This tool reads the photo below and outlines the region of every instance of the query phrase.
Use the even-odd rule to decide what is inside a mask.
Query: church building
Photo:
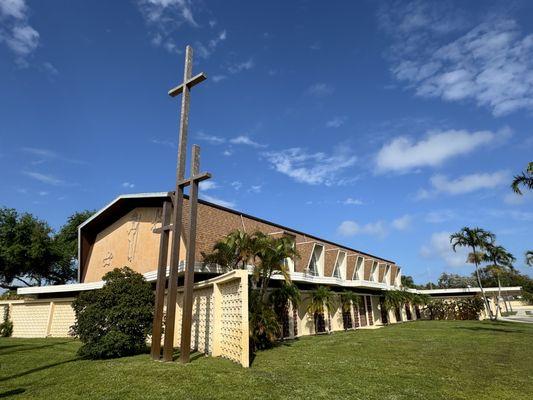
[[[316,333],[313,318],[307,311],[311,292],[319,285],[329,286],[333,291],[352,290],[362,298],[362,304],[354,305],[350,311],[351,329],[373,329],[388,323],[393,323],[421,318],[419,308],[406,303],[405,308],[387,312],[380,305],[383,291],[401,289],[401,269],[394,261],[272,222],[209,202],[198,200],[198,210],[192,338],[192,348],[213,356],[223,356],[245,366],[249,365],[248,331],[248,270],[223,271],[219,266],[206,266],[202,261],[202,253],[211,253],[214,243],[236,229],[251,233],[259,231],[269,235],[283,235],[291,238],[300,256],[298,260],[287,260],[291,279],[301,291],[302,301],[299,307],[290,307],[288,323],[283,328],[283,337],[291,338]],[[100,210],[79,227],[78,282],[73,284],[24,288],[18,290],[19,294],[31,296],[32,300],[16,300],[10,302],[15,337],[67,336],[75,318],[70,304],[79,292],[101,288],[103,284],[102,277],[112,269],[126,266],[144,275],[147,280],[155,285],[159,249],[163,202],[171,200],[168,192],[122,195]],[[321,332],[345,330],[346,311],[339,305],[333,313],[326,313]],[[175,345],[179,347],[182,293],[177,300]],[[179,271],[183,274],[187,252],[187,242],[181,237]],[[183,211],[183,232],[188,232],[189,202],[186,196]],[[280,284],[282,276],[273,276],[272,287]],[[465,292],[454,296],[473,295]],[[177,285],[184,285],[181,276]]]

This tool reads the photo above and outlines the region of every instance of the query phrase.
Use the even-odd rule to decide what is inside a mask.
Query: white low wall
[[[73,298],[62,298],[59,299],[19,300],[6,300],[0,301],[0,306],[3,312],[8,306],[10,319],[13,323],[13,337],[28,338],[61,337],[69,337],[70,327],[75,323],[75,317],[74,312],[71,306]]]
[[[248,290],[248,273],[243,270],[235,270],[217,277],[194,285],[194,295],[191,341],[191,348],[212,356],[226,358],[238,363],[245,367],[249,366]],[[26,338],[68,337],[72,326],[75,322],[75,315],[71,305],[74,298],[65,299],[43,299],[9,300],[0,301],[0,317],[4,316],[3,312],[8,306],[10,319],[13,323],[13,337]],[[180,346],[182,311],[182,291],[178,293],[176,312],[176,325],[174,343],[176,347]]]

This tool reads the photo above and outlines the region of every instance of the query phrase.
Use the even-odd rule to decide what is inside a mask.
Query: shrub
[[[278,317],[272,306],[262,300],[261,291],[252,289],[250,292],[249,303],[249,317],[250,337],[251,351],[266,349],[272,347],[274,342],[282,333],[282,328],[278,320]]]
[[[448,300],[434,299],[427,304],[427,309],[431,320],[442,320],[446,319],[451,320],[474,320],[478,319],[484,307],[484,300],[478,296],[470,298],[466,298],[455,300]]]
[[[13,328],[13,324],[11,320],[9,318],[9,306],[4,306],[4,310],[3,321],[0,325],[0,337],[10,337],[12,336]]]
[[[112,358],[138,354],[146,350],[146,338],[151,331],[154,308],[154,294],[150,285],[141,274],[126,267],[121,269],[117,268],[103,276],[104,284],[102,289],[82,293],[72,304],[76,315],[76,322],[73,327],[73,331],[83,343],[78,352],[80,356],[93,359]]]

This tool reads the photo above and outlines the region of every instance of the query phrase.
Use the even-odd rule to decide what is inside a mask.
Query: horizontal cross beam
[[[170,90],[169,90],[168,94],[172,97],[174,97],[182,93],[184,88],[185,84],[189,89],[207,79],[207,76],[202,72],[189,79],[188,81]]]
[[[206,172],[195,175],[190,178],[181,180],[177,182],[177,186],[183,187],[187,187],[188,186],[193,182],[200,182],[211,178],[211,174]]]
[[[163,226],[159,228],[153,229],[153,233],[161,233],[165,231],[169,231],[173,229],[173,225],[172,224],[168,224],[168,225]]]

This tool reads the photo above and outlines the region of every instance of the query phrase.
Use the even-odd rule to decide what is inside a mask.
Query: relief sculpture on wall
[[[113,256],[112,252],[108,251],[103,259],[103,266],[104,268],[108,268],[111,267],[111,263],[112,263]]]
[[[162,208],[155,208],[152,220],[152,224],[151,228],[152,232],[161,227],[162,227]]]
[[[129,223],[128,236],[128,262],[132,262],[135,256],[136,247],[139,227],[140,223],[141,215],[139,212],[135,211],[132,215]]]

